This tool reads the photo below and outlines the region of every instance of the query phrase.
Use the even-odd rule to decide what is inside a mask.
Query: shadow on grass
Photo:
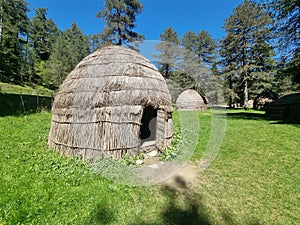
[[[211,225],[206,208],[202,202],[201,196],[190,190],[187,186],[185,181],[178,175],[175,179],[176,184],[168,186],[169,185],[164,185],[161,190],[162,194],[166,197],[167,202],[165,207],[160,213],[158,221],[153,222],[143,221],[136,222],[130,224],[133,225],[194,225]]]
[[[166,197],[167,196],[168,200],[167,207],[162,213],[163,224],[178,225],[184,224],[199,225],[210,225],[211,223],[208,217],[207,209],[202,202],[202,197],[198,194],[190,190],[187,186],[184,180],[178,175],[175,179],[176,184],[181,190],[180,192],[175,188],[171,186],[164,186],[165,192]],[[184,203],[180,203],[180,200],[185,201],[185,206]]]
[[[271,118],[269,118],[264,114],[253,112],[246,111],[244,112],[240,112],[230,111],[225,115],[230,119],[237,119],[254,120],[268,120]]]
[[[96,209],[92,214],[91,218],[87,221],[86,222],[87,225],[101,224],[105,225],[106,224],[111,224],[116,220],[115,216],[115,212],[105,203],[102,203],[97,205]]]
[[[236,112],[234,110],[227,112],[227,114],[226,115],[228,119],[234,119],[253,120],[262,120],[269,121],[271,125],[272,124],[288,124],[293,125],[297,127],[300,127],[300,121],[286,120],[282,120],[277,117],[271,116],[269,116],[264,113],[253,111],[248,111],[242,112],[238,111]]]
[[[156,221],[150,222],[144,219],[140,218],[142,220],[127,224],[134,225],[210,225],[218,223],[216,218],[210,217],[210,213],[206,207],[203,202],[203,198],[200,193],[197,193],[187,186],[186,182],[184,180],[180,175],[175,178],[175,184],[168,185],[164,185],[161,190],[162,194],[166,197],[166,206],[162,210],[159,215]],[[102,204],[98,204],[97,208],[92,215],[92,217],[85,223],[90,225],[95,224],[115,224],[117,220],[117,215],[115,210],[104,202]],[[221,219],[223,224],[238,224],[231,213],[227,211],[221,211]],[[242,224],[249,225],[260,225],[261,223],[255,220],[251,220],[248,222]],[[144,213],[147,214],[146,210]]]
[[[175,184],[167,185],[163,186],[162,192],[166,196],[167,202],[165,209],[161,213],[160,217],[159,222],[150,223],[145,221],[142,221],[138,223],[130,224],[133,225],[173,225],[208,225],[217,224],[217,219],[210,217],[210,213],[207,207],[203,202],[203,198],[200,193],[197,193],[187,186],[186,182],[184,180],[180,175],[175,178]],[[232,214],[226,211],[221,211],[221,217],[222,223],[227,224],[239,224],[233,218]],[[250,221],[244,225],[260,225],[260,223],[252,219],[253,222]]]

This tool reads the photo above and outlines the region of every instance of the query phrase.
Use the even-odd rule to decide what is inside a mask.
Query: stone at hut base
[[[152,151],[146,154],[147,157],[154,157],[158,155],[158,151],[154,150],[155,151]]]
[[[142,165],[144,163],[143,160],[136,160],[136,164],[138,165]]]

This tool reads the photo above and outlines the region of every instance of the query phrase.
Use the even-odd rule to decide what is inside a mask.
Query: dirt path
[[[160,185],[164,186],[171,189],[179,191],[182,191],[188,187],[189,188],[198,183],[200,175],[199,166],[197,162],[188,162],[177,174],[170,178],[160,183]]]

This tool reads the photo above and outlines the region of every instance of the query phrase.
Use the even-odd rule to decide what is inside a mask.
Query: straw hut
[[[266,115],[271,118],[278,119],[285,121],[291,122],[300,123],[300,93],[293,93],[295,94],[290,94],[282,97],[270,103],[266,106]]]
[[[268,104],[277,99],[278,99],[278,95],[275,93],[269,90],[266,90],[262,92],[254,99],[253,106],[253,108],[257,110],[264,110]]]
[[[165,81],[154,65],[148,60],[137,52],[120,46],[108,46],[97,51],[83,59],[67,77],[56,94],[52,109],[52,120],[48,143],[50,147],[57,149],[67,156],[78,156],[84,159],[95,159],[110,156],[120,158],[127,154],[133,156],[148,148],[155,149],[162,151],[169,145],[173,136],[172,109],[171,97]]]
[[[176,105],[178,110],[206,110],[207,108],[207,104],[208,104],[207,100],[203,97],[196,91],[191,89],[186,89],[188,90],[183,91],[178,97],[176,101]]]

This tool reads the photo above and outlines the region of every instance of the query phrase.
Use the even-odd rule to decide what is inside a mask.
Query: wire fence
[[[42,110],[51,110],[52,105],[53,101],[53,97],[42,96],[30,95],[10,94],[4,93],[0,93],[0,116],[14,115],[30,113],[38,112]]]

